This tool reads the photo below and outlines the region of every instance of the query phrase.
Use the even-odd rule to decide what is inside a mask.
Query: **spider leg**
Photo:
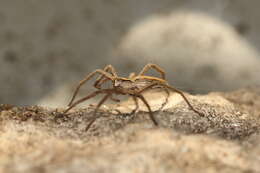
[[[196,110],[190,103],[186,97],[183,92],[173,87],[163,83],[159,83],[157,84],[165,87],[172,91],[177,93],[182,96],[185,101],[190,108],[190,109],[196,113],[201,116],[204,116],[204,114]]]
[[[75,90],[72,98],[68,105],[69,106],[72,104],[81,86],[94,76],[94,75],[99,73],[100,74],[111,80],[115,79],[114,78],[112,75],[100,69],[98,69],[89,74],[82,80],[80,81]]]
[[[104,69],[104,71],[110,72],[113,76],[118,77],[117,73],[115,69],[112,65],[107,65]]]
[[[139,94],[157,85],[164,87],[174,92],[176,92],[181,95],[187,104],[190,108],[190,109],[196,113],[201,116],[204,116],[204,114],[196,110],[190,103],[186,97],[183,93],[183,92],[175,88],[164,83],[153,83],[141,89],[138,93]],[[167,103],[166,101],[165,103]]]
[[[90,122],[87,126],[85,130],[85,131],[89,131],[88,130],[98,117],[99,116],[96,116],[97,111],[102,104],[110,97],[112,93],[109,93],[105,95],[98,104],[93,114],[92,120]]]
[[[170,94],[169,90],[164,88],[165,91],[167,95],[165,100],[164,103],[163,102],[159,110],[160,111],[164,108],[167,103],[168,103]]]
[[[128,78],[130,79],[134,79],[136,76],[137,75],[133,72],[129,74]]]
[[[135,114],[139,108],[138,100],[137,100],[136,96],[132,96],[133,99],[135,103],[136,108],[135,106],[135,109],[129,114]]]
[[[165,73],[163,69],[158,66],[159,65],[149,63],[149,64],[146,65],[141,71],[138,76],[143,76],[145,72],[146,73],[148,70],[153,69],[157,71],[157,72],[161,74],[161,78],[164,79],[165,79]]]
[[[94,87],[98,89],[101,89],[101,85],[106,82],[110,80],[107,78],[100,78],[99,80],[94,83]]]
[[[149,111],[149,114],[150,118],[153,122],[155,126],[158,126],[158,123],[153,115],[152,111],[150,106],[146,100],[143,96],[144,95],[138,94],[140,95],[136,95],[136,97],[140,98],[144,104],[145,104]]]
[[[112,91],[108,89],[103,89],[105,90],[99,90],[95,91],[88,95],[80,99],[74,103],[69,106],[64,112],[65,113],[66,113],[74,107],[79,104],[83,102],[84,102],[84,101],[96,96],[97,95],[101,93],[106,93]]]
[[[111,93],[110,98],[111,100],[115,102],[120,102],[120,99],[114,98],[112,94]]]
[[[150,83],[152,84],[148,85],[140,90],[139,91],[138,93],[140,94],[145,91],[155,86],[157,86],[161,83]],[[164,88],[166,87],[163,87],[167,95],[166,99],[164,103],[162,103],[161,108],[158,110],[162,110],[167,103],[168,103],[168,99],[170,95],[169,90],[167,89]]]
[[[94,84],[94,87],[100,89],[102,84],[109,80],[108,78],[107,78],[103,75],[99,77]],[[109,72],[112,76],[117,77],[118,77],[118,76],[115,69],[112,65],[108,65],[103,69],[105,72]]]

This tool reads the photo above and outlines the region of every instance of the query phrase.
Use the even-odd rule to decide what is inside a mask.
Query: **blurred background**
[[[0,0],[0,103],[5,103],[21,105],[36,104],[48,106],[66,106],[77,83],[87,74],[98,68],[102,68],[107,64],[112,64],[121,76],[127,76],[129,72],[140,71],[143,66],[149,62],[155,63],[161,66],[167,72],[167,78],[174,87],[193,93],[206,93],[212,91],[228,91],[247,86],[259,85],[260,63],[260,19],[260,0],[185,0],[92,0],[47,0],[43,1],[29,0]],[[91,87],[90,82],[84,89],[85,95]]]

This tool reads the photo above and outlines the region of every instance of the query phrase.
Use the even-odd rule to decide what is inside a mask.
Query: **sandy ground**
[[[180,100],[177,95],[171,94],[166,107],[160,111],[155,107],[156,99],[149,99],[156,118],[160,125],[157,127],[153,125],[145,109],[141,104],[139,112],[133,115],[127,113],[127,107],[123,113],[113,113],[116,108],[120,108],[123,112],[125,105],[131,105],[128,101],[115,105],[108,104],[102,107],[98,113],[99,118],[86,133],[85,128],[92,115],[94,106],[83,109],[72,109],[67,116],[63,114],[64,108],[53,109],[36,106],[20,107],[5,105],[0,105],[0,172],[10,173],[15,172],[101,172],[217,172],[260,172],[260,109],[260,88],[245,88],[236,91],[223,93],[211,93],[207,95],[198,95],[194,96],[186,94],[194,108],[204,114],[200,116],[188,108],[184,101]],[[173,102],[174,98],[180,101]],[[146,93],[147,98],[151,94]]]

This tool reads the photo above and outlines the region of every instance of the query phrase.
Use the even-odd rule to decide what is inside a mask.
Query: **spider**
[[[183,92],[169,85],[165,78],[165,74],[164,70],[155,64],[150,63],[145,66],[137,76],[135,73],[130,73],[128,78],[123,77],[119,77],[115,69],[112,65],[108,65],[103,69],[97,69],[91,73],[87,75],[84,79],[80,81],[75,90],[71,100],[70,101],[67,108],[64,113],[66,113],[74,107],[79,104],[83,102],[100,94],[105,94],[105,96],[100,100],[95,109],[91,120],[87,126],[85,131],[89,131],[88,130],[98,117],[96,115],[97,111],[104,102],[108,99],[118,102],[120,101],[112,96],[113,94],[120,95],[118,94],[124,95],[128,95],[132,97],[135,103],[136,107],[133,111],[134,112],[139,108],[137,99],[140,99],[148,109],[150,118],[155,126],[158,126],[158,123],[154,116],[150,106],[147,101],[142,94],[145,91],[155,88],[163,88],[169,96],[169,90],[180,94],[192,111],[200,115],[203,115],[193,107],[183,93]],[[74,102],[76,96],[81,86],[97,74],[101,75],[95,80],[94,86],[97,90],[82,98]],[[156,77],[144,75],[148,70],[153,69],[159,73],[161,77]],[[108,81],[112,81],[112,87],[110,88],[102,89],[102,84]]]

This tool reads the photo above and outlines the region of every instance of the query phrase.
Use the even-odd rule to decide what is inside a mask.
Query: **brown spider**
[[[202,113],[193,108],[193,107],[183,93],[183,92],[169,85],[165,78],[165,72],[158,66],[154,64],[147,64],[141,71],[138,75],[131,73],[128,78],[120,77],[117,74],[113,66],[108,64],[104,69],[98,69],[87,75],[84,79],[80,81],[67,108],[64,113],[66,113],[71,109],[82,102],[91,98],[99,94],[106,94],[97,105],[94,111],[92,119],[86,128],[86,132],[98,117],[96,115],[97,111],[102,104],[109,98],[114,101],[120,102],[120,100],[113,98],[111,94],[131,95],[134,101],[135,101],[136,107],[133,111],[134,113],[138,108],[138,104],[137,99],[139,99],[145,104],[149,111],[150,120],[151,119],[155,126],[158,126],[158,123],[154,117],[150,106],[147,101],[142,94],[146,90],[159,87],[165,89],[169,96],[169,90],[177,93],[181,95],[187,104],[190,108],[192,110],[198,114],[203,115]],[[96,74],[100,74],[99,78],[95,81],[94,86],[97,90],[86,96],[74,102],[73,102],[81,86],[87,82],[91,78]],[[143,75],[150,69],[153,69],[160,73],[161,78],[150,76]],[[101,85],[108,81],[112,81],[112,88],[102,89]]]

